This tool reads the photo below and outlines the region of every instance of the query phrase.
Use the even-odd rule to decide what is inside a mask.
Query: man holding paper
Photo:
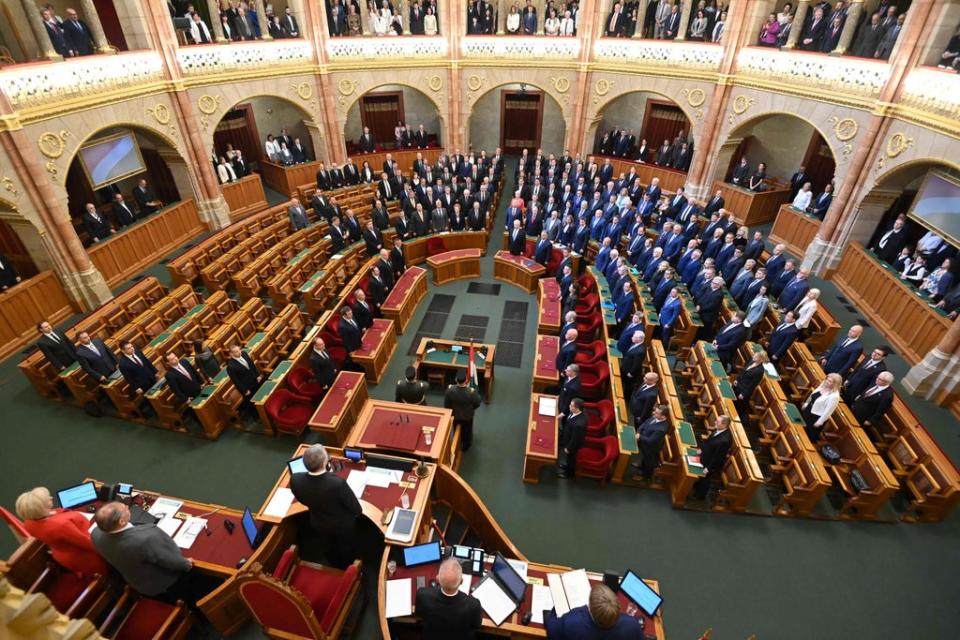
[[[588,605],[575,608],[558,617],[555,610],[548,611],[544,617],[548,640],[583,640],[595,638],[602,638],[610,640],[644,640],[643,628],[638,624],[636,619],[621,613],[619,602],[615,593],[608,587],[602,584],[596,584],[591,588]]]
[[[415,611],[423,625],[421,639],[426,640],[469,640],[474,638],[474,632],[482,626],[482,610],[480,602],[475,597],[459,591],[463,577],[460,562],[455,558],[449,558],[440,564],[437,576],[438,587],[423,587],[416,592]]]

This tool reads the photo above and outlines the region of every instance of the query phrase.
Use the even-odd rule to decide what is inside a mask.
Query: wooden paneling
[[[604,159],[609,159],[614,169],[614,179],[618,179],[621,173],[628,174],[631,167],[634,168],[643,185],[648,187],[653,177],[660,178],[660,186],[664,194],[674,193],[677,188],[685,186],[687,172],[653,164],[627,160],[618,157],[595,155],[598,164],[602,164]]]
[[[853,242],[847,248],[832,279],[848,298],[902,355],[911,365],[915,364],[937,345],[949,329],[951,322],[945,314],[929,306],[928,299],[917,294],[916,290],[902,281],[892,269],[882,263],[859,243]]]
[[[36,324],[42,320],[47,320],[55,325],[71,315],[74,310],[59,280],[52,271],[46,271],[25,280],[0,295],[0,358],[6,357],[37,336]]]
[[[268,206],[265,196],[261,179],[258,174],[251,174],[235,182],[221,185],[221,189],[230,211],[230,221],[235,222],[255,212],[262,210]]]
[[[285,166],[264,160],[260,164],[263,181],[271,189],[289,197],[297,195],[297,186],[316,183],[316,174],[319,168],[319,162],[315,161],[297,165]]]
[[[112,237],[89,248],[88,252],[94,265],[101,273],[111,288],[133,276],[144,268],[205,231],[207,227],[200,221],[194,200],[190,199],[172,206]]]
[[[802,258],[806,250],[818,232],[821,221],[814,217],[798,211],[788,204],[782,204],[779,212],[769,235],[770,241],[786,245],[787,251],[795,257]]]
[[[720,190],[725,201],[725,209],[733,213],[737,221],[742,225],[751,226],[764,223],[774,219],[781,205],[790,201],[791,189],[787,188],[774,188],[761,192],[755,192],[740,188],[728,183],[720,181],[714,181],[712,192]]]

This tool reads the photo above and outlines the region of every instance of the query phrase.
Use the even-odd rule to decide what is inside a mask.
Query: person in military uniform
[[[405,379],[399,380],[396,385],[395,401],[410,404],[426,404],[426,394],[429,387],[428,382],[416,380],[416,369],[411,366],[406,368],[405,373]]]
[[[482,404],[482,398],[476,390],[468,386],[466,372],[460,369],[456,375],[456,384],[448,386],[445,394],[444,407],[453,410],[454,422],[460,425],[461,441],[461,448],[463,452],[468,451],[472,444],[474,411]]]

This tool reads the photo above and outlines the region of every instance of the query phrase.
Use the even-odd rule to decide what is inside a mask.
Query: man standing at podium
[[[443,407],[452,409],[455,423],[460,425],[461,443],[462,452],[468,451],[472,444],[474,411],[482,404],[482,399],[479,393],[468,385],[466,371],[458,370],[456,376],[456,384],[447,386]]]

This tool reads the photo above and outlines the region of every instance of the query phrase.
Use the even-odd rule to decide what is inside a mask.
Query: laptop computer
[[[523,601],[527,586],[526,581],[510,564],[503,555],[498,552],[495,557],[491,569],[479,583],[472,593],[480,602],[484,611],[491,620],[498,626],[504,622],[509,616],[515,612]]]

